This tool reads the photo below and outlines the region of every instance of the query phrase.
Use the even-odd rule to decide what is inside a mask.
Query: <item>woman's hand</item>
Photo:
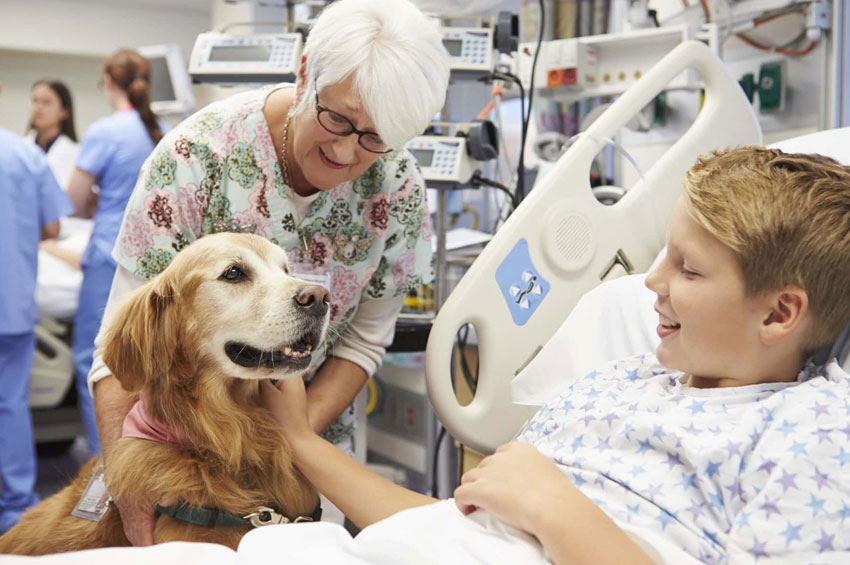
[[[154,545],[154,533],[155,521],[154,504],[142,503],[137,504],[126,500],[115,498],[113,502],[117,508],[120,514],[125,535],[132,545],[137,547],[146,546]]]
[[[271,414],[281,427],[285,437],[292,443],[296,440],[313,434],[307,414],[307,402],[305,386],[303,379],[299,376],[279,381],[276,386],[269,380],[260,380],[260,392],[262,404]]]
[[[509,443],[499,447],[494,454],[483,459],[479,466],[464,474],[454,494],[457,506],[466,515],[479,508],[485,509],[500,520],[518,529],[536,535],[542,521],[562,514],[563,509],[570,504],[577,490],[573,484],[555,464],[531,445],[520,443]]]

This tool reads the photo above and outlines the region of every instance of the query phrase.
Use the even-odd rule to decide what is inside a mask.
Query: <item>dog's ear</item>
[[[165,376],[173,364],[179,337],[179,297],[170,272],[165,272],[139,289],[127,299],[110,319],[104,342],[104,362],[126,391],[140,391],[149,379],[156,376]]]

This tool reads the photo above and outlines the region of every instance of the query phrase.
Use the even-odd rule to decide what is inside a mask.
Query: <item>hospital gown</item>
[[[616,362],[571,384],[567,392],[542,408],[527,424],[518,439],[532,444],[559,466],[585,494],[618,523],[657,532],[705,563],[740,563],[777,561],[804,562],[832,562],[850,547],[850,378],[834,361],[822,367],[807,366],[794,383],[771,383],[730,388],[698,389],[682,385],[682,374],[660,366],[653,355],[648,354]]]

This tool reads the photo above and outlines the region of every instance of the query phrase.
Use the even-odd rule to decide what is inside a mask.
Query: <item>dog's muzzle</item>
[[[280,369],[300,369],[309,365],[314,345],[320,342],[319,332],[311,332],[304,335],[298,340],[292,343],[273,350],[262,350],[246,344],[234,341],[230,341],[225,344],[225,353],[233,363],[246,368],[263,368],[275,370]]]

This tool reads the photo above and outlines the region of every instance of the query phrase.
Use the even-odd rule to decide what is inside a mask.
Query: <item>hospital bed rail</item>
[[[510,382],[560,326],[582,294],[608,276],[645,271],[663,244],[666,225],[686,173],[697,157],[713,149],[762,142],[760,129],[752,108],[737,83],[710,49],[700,42],[690,41],[676,47],[626,92],[563,154],[552,170],[525,199],[476,260],[438,313],[429,337],[425,368],[428,393],[437,415],[450,434],[464,444],[483,453],[490,453],[499,445],[512,439],[536,408],[514,404],[510,395]],[[606,143],[677,76],[692,69],[700,74],[705,86],[704,104],[691,127],[614,206],[601,205],[592,195],[589,179],[590,164]],[[466,406],[459,405],[452,385],[451,358],[457,331],[467,323],[474,325],[479,345],[479,379],[473,400]]]

